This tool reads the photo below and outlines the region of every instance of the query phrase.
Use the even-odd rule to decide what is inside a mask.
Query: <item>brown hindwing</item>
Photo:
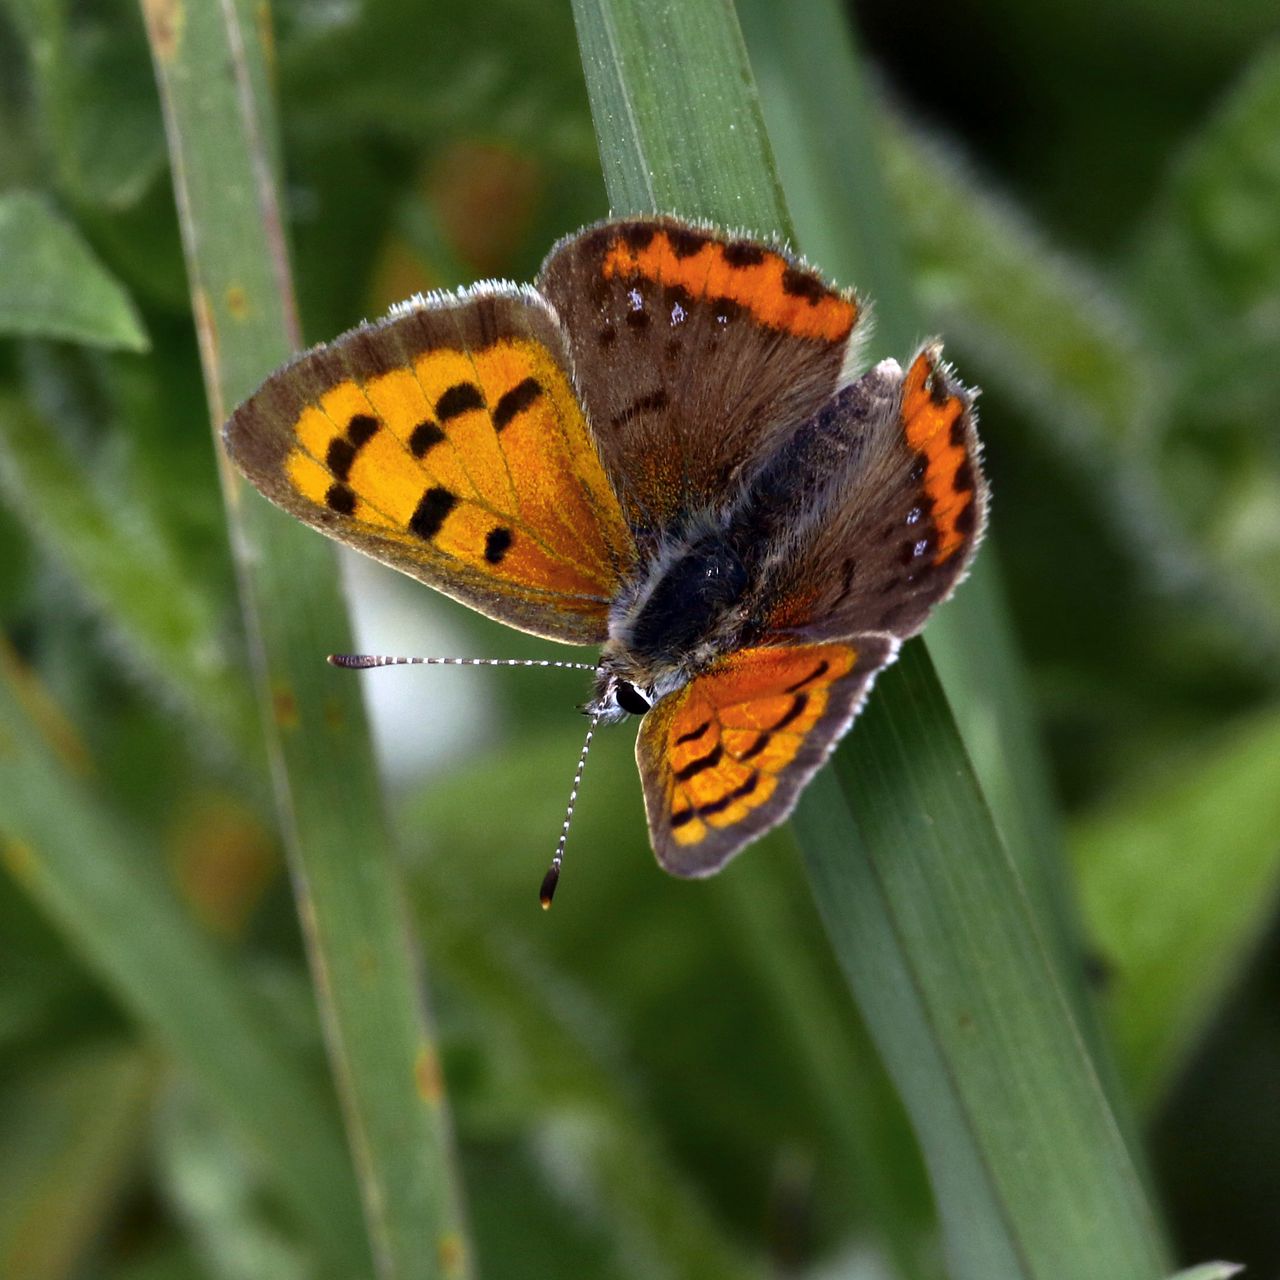
[[[975,424],[974,393],[962,386],[942,362],[940,344],[929,343],[903,374],[892,361],[873,368],[824,411],[822,428],[846,450],[814,460],[797,458],[795,472],[826,465],[831,477],[818,495],[791,504],[796,526],[788,553],[767,588],[765,636],[812,641],[880,631],[904,640],[921,630],[931,609],[948,596],[970,564],[986,524],[987,493]]]

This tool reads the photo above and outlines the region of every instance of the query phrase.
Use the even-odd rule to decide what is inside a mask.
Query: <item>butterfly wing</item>
[[[683,517],[719,506],[744,468],[770,453],[847,380],[860,308],[852,293],[832,290],[818,275],[785,251],[667,217],[606,222],[560,242],[546,260],[537,282],[565,323],[580,394],[600,442],[603,461],[642,545],[653,546],[661,532],[678,528]]]
[[[851,724],[878,671],[895,656],[901,640],[920,630],[931,608],[948,595],[971,560],[985,523],[986,487],[981,473],[971,394],[952,377],[932,343],[903,372],[890,360],[832,398],[761,465],[729,522],[729,536],[760,572],[758,645],[729,654],[650,710],[643,723],[636,748],[654,849],[665,869],[682,876],[711,875],[748,842],[787,817],[806,783]]]
[[[886,636],[868,636],[852,642],[745,649],[723,657],[706,672],[660,702],[643,719],[636,747],[653,847],[661,865],[672,874],[697,878],[714,873],[746,844],[786,818],[807,781],[822,764],[856,715],[877,671],[895,654],[897,645]]]
[[[921,630],[931,609],[949,595],[970,564],[985,527],[987,500],[971,391],[962,386],[943,363],[939,344],[927,344],[903,374],[894,361],[885,361],[842,392],[796,434],[790,453],[776,460],[777,475],[758,485],[757,509],[747,508],[756,527],[773,530],[773,544],[784,549],[764,576],[762,635],[774,643],[807,642],[885,632],[902,641]]]
[[[315,347],[272,376],[234,414],[223,430],[228,454],[243,473],[268,499],[320,530],[504,623],[553,639],[581,643],[604,640],[610,603],[635,559],[635,548],[572,385],[563,331],[548,304],[531,289],[490,286],[404,305],[381,323],[355,329],[334,342]]]

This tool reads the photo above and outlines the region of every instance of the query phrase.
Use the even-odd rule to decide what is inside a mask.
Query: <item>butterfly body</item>
[[[559,243],[531,289],[499,284],[416,301],[292,362],[236,411],[224,434],[231,457],[264,494],[302,519],[493,617],[552,639],[602,645],[594,691],[584,710],[605,723],[643,715],[637,750],[654,850],[671,872],[705,876],[781,818],[853,719],[875,676],[963,574],[982,531],[986,502],[970,393],[953,380],[931,343],[903,370],[890,359],[854,377],[860,304],[779,248],[666,217],[601,223]]]

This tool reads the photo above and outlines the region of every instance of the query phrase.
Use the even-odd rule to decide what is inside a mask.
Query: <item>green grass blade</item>
[[[74,227],[36,193],[18,191],[0,195],[0,261],[10,265],[0,276],[0,334],[65,340],[103,348],[142,352],[150,345],[134,305],[124,288],[107,272]]]
[[[60,563],[129,653],[135,671],[172,694],[198,719],[251,758],[258,754],[258,723],[240,671],[231,668],[207,594],[175,562],[171,550],[145,512],[131,510],[128,495],[120,493],[110,505],[94,489],[84,467],[51,425],[15,396],[0,393],[0,489],[35,541]]]
[[[990,824],[954,727],[939,722],[934,709],[941,690],[921,648],[911,647],[883,683],[895,696],[872,700],[858,729],[863,744],[836,761],[835,780],[853,823],[853,840],[816,811],[819,799],[835,800],[830,785],[798,814],[820,907],[891,1072],[902,1090],[936,1180],[972,1193],[961,1156],[980,1165],[991,1193],[988,1211],[1003,1219],[1019,1268],[1006,1274],[1052,1278],[1097,1275],[1099,1250],[1107,1255],[1105,1274],[1137,1277],[1158,1275],[1161,1250],[1157,1230],[1141,1185],[1047,954],[1045,940],[1011,863],[997,841],[975,838]],[[922,1074],[919,1026],[912,1035],[912,1020],[924,1026],[942,1072]],[[949,1111],[968,1136],[958,1147],[946,1124]],[[975,1226],[966,1213],[963,1229],[952,1219],[952,1246]],[[887,972],[899,992],[891,1006],[881,985]],[[940,1190],[939,1205],[944,1221],[954,1207]]]
[[[650,1261],[633,1273],[691,1277],[750,1274],[752,1266],[735,1248],[720,1214],[711,1216],[667,1143],[680,1138],[671,1116],[627,1084],[637,1061],[651,1061],[646,1046],[629,1036],[627,1007],[638,999],[622,974],[590,977],[575,960],[596,930],[572,934],[610,900],[633,902],[624,882],[611,882],[608,899],[577,900],[574,922],[564,916],[555,943],[536,928],[517,940],[473,927],[478,913],[502,914],[528,894],[527,873],[476,866],[491,848],[517,847],[529,829],[558,818],[560,766],[579,747],[580,735],[572,725],[559,725],[498,755],[489,755],[434,785],[408,816],[408,826],[432,831],[434,851],[418,866],[420,899],[435,909],[432,961],[451,987],[464,992],[478,1030],[505,1072],[483,1114],[499,1106],[517,1132],[527,1123],[578,1137],[575,1182],[589,1192],[595,1217],[610,1224],[609,1235],[626,1240],[626,1255]],[[728,993],[745,975],[760,974],[749,1005],[776,1052],[795,1063],[789,1075],[803,1096],[821,1099],[820,1127],[835,1138],[822,1163],[859,1188],[858,1220],[885,1211],[876,1224],[906,1278],[934,1277],[931,1203],[904,1118],[864,1038],[847,1048],[849,1016],[840,979],[814,935],[820,931],[795,857],[744,859],[705,890],[707,929],[720,912],[727,917],[712,972],[721,971]],[[589,798],[575,813],[575,847],[588,851],[606,846],[615,828],[613,815],[636,803],[634,765],[624,744],[616,741],[595,757]],[[647,843],[637,829],[618,852],[650,891],[679,893],[683,885],[653,885]],[[652,927],[628,923],[595,944],[607,951],[628,931],[644,953],[652,946]],[[702,1076],[684,1087],[690,1097],[720,1094],[695,1050],[687,1060]],[[665,950],[640,981],[651,982],[655,971],[683,969],[688,952]],[[510,794],[538,797],[539,813],[503,808]],[[701,990],[705,971],[681,978],[681,989]],[[479,834],[473,818],[477,810],[494,815]],[[599,1122],[595,1137],[581,1131],[586,1116]],[[465,879],[453,869],[464,862],[476,872]],[[799,1101],[790,1097],[778,1105],[781,1113]],[[670,1037],[678,1043],[689,1031],[683,1026]],[[646,1076],[644,1095],[658,1086]],[[555,960],[541,950],[554,945]]]
[[[759,234],[789,233],[784,200],[770,153],[759,102],[747,68],[745,47],[732,6],[696,0],[692,3],[659,6],[592,0],[573,0],[578,37],[611,207],[616,213],[666,211],[713,217],[723,224]]]
[[[1125,1073],[1139,1101],[1149,1108],[1156,1104],[1217,1008],[1239,966],[1272,917],[1280,885],[1280,789],[1275,785],[1280,751],[1280,713],[1274,712],[1234,728],[1218,742],[1203,742],[1180,763],[1168,765],[1075,824],[1072,839],[1090,932],[1107,970],[1107,1010]]]
[[[256,1005],[235,981],[224,959],[193,926],[159,876],[164,863],[161,851],[144,847],[97,799],[84,777],[84,755],[31,681],[6,654],[0,667],[0,792],[6,798],[0,823],[6,865],[124,1005],[221,1107],[269,1170],[274,1187],[336,1276],[358,1277],[368,1267],[354,1186],[336,1126],[303,1070],[295,1065]]]
[[[932,1170],[957,1276],[1150,1278],[1161,1274],[1162,1247],[1142,1190],[1050,963],[1017,873],[1000,842],[922,645],[915,643],[883,681],[864,719],[837,755],[835,768],[806,794],[796,825],[830,937],[917,1125]],[[699,2],[663,9],[617,0],[576,0],[575,9],[610,198],[616,211],[672,209],[754,229],[789,230],[739,32],[728,6]],[[889,974],[896,999],[882,999],[884,975]]]
[[[470,1274],[469,1254],[462,1233],[461,1200],[438,1064],[416,949],[408,927],[357,681],[324,666],[324,653],[349,647],[349,636],[332,546],[233,482],[228,489],[229,507],[277,786],[278,804],[335,1074],[342,1094],[378,1272],[396,1280]],[[298,344],[272,149],[274,133],[258,10],[248,2],[217,5],[143,5],[163,104],[213,426]]]
[[[904,358],[928,331],[918,309],[903,245],[904,203],[881,177],[877,164],[882,136],[870,97],[862,84],[844,13],[831,2],[784,9],[754,0],[743,4],[751,43],[767,71],[765,105],[803,244],[820,244],[827,257],[819,258],[837,278],[857,281],[875,302],[874,353]],[[1041,921],[1049,931],[1058,973],[1096,1053],[1101,1045],[1096,1018],[1083,986],[1075,913],[1064,878],[1065,849],[1005,607],[992,545],[987,545],[964,589],[932,620],[929,645],[992,811]]]

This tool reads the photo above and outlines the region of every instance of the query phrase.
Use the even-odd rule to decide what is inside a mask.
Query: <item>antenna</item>
[[[545,910],[550,908],[557,888],[564,850],[591,742],[600,719],[599,715],[592,715],[577,765],[559,840],[550,866],[541,884],[540,893],[541,906]]]
[[[413,657],[361,654],[329,654],[326,660],[333,666],[345,669],[367,669],[397,665],[458,665],[555,668],[595,672],[597,668],[595,664],[555,660],[440,657]]]
[[[589,663],[544,659],[516,659],[400,656],[361,654],[330,654],[327,658],[328,663],[339,668],[357,670],[400,665],[443,665],[553,668],[597,672],[598,666]],[[559,840],[550,866],[541,884],[540,901],[544,910],[550,909],[558,883],[564,850],[591,742],[600,719],[599,715],[592,715],[577,765]]]

